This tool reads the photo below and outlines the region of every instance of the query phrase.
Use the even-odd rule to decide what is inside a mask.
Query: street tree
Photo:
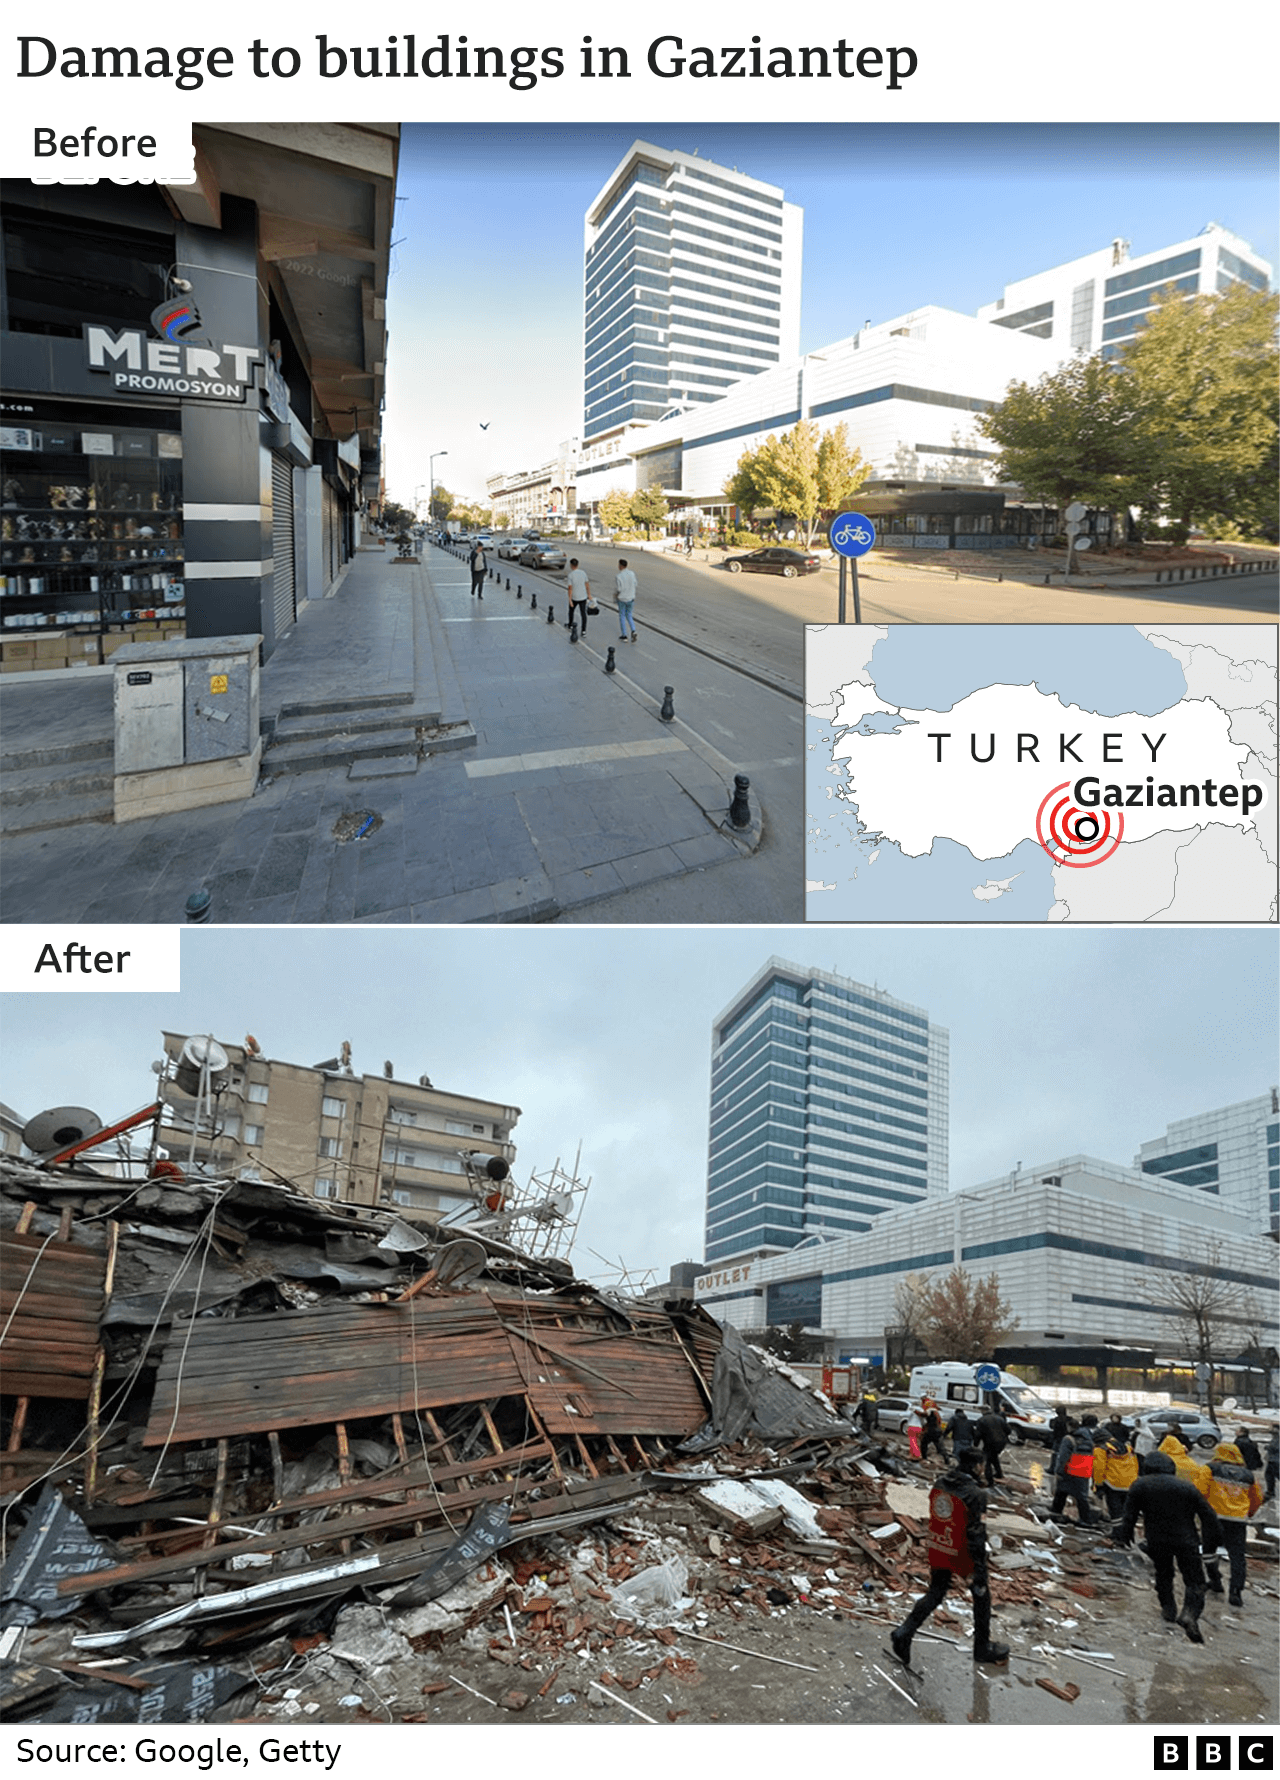
[[[1275,523],[1275,495],[1280,412],[1277,384],[1276,295],[1236,282],[1228,290],[1183,299],[1169,286],[1143,328],[1124,348],[1118,361],[1136,406],[1136,443],[1152,477],[1149,506],[1167,515],[1180,539],[1194,523],[1209,527],[1222,520],[1255,531]]]
[[[1017,1319],[1000,1292],[998,1275],[993,1272],[983,1280],[972,1277],[963,1267],[955,1266],[946,1275],[929,1283],[920,1294],[921,1331],[931,1355],[967,1362],[989,1360],[997,1344],[1017,1327]]]
[[[385,531],[395,536],[407,531],[415,522],[413,513],[398,502],[389,500],[383,503],[382,520]]]
[[[849,443],[844,422],[822,434],[814,421],[801,421],[782,435],[771,434],[758,446],[743,453],[724,490],[726,497],[748,514],[767,507],[794,518],[807,548],[812,542],[821,512],[837,510],[851,500],[870,475],[870,467]]]
[[[1229,1276],[1219,1239],[1203,1238],[1192,1255],[1184,1259],[1181,1270],[1165,1273],[1148,1301],[1164,1311],[1173,1311],[1176,1330],[1185,1355],[1197,1365],[1208,1368],[1207,1380],[1202,1386],[1207,1412],[1214,1420],[1215,1370],[1222,1360],[1236,1357],[1251,1320],[1251,1296],[1247,1283]]]
[[[1139,395],[1133,380],[1123,377],[1111,364],[1096,356],[1077,356],[1032,384],[1012,381],[1000,406],[978,418],[977,430],[1000,449],[996,469],[1002,480],[1018,484],[1027,495],[1063,510],[1074,500],[1110,512],[1150,498],[1157,472],[1149,440],[1138,432]]]
[[[632,523],[631,509],[632,495],[624,490],[616,488],[608,491],[600,498],[598,510],[599,517],[611,532],[628,529]]]
[[[659,488],[648,488],[636,492],[631,498],[629,504],[630,518],[635,525],[644,527],[647,536],[651,535],[653,527],[665,523],[668,511],[668,502]]]
[[[866,482],[871,472],[871,465],[863,459],[860,452],[849,444],[846,424],[842,422],[823,434],[818,444],[817,457],[819,508],[836,515],[849,505]],[[806,544],[811,543],[813,532],[811,528]]]
[[[431,496],[429,509],[431,519],[436,523],[442,525],[448,520],[455,504],[455,497],[445,486],[437,484]]]

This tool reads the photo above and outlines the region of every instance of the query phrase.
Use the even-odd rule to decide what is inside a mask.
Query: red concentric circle
[[[1123,839],[1124,819],[1121,810],[1082,807],[1069,798],[1070,780],[1052,788],[1042,801],[1037,812],[1036,829],[1039,842],[1056,864],[1076,869],[1090,867],[1104,862],[1113,855]]]

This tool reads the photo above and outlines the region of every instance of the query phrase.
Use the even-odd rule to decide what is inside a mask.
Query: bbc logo
[[[1210,1734],[1195,1736],[1195,1766],[1198,1771],[1223,1771],[1232,1769],[1231,1736]],[[1273,1736],[1241,1734],[1237,1736],[1236,1767],[1243,1771],[1270,1771],[1273,1766]],[[1188,1770],[1190,1766],[1189,1749],[1191,1739],[1186,1736],[1157,1736],[1154,1740],[1154,1768],[1158,1770]]]

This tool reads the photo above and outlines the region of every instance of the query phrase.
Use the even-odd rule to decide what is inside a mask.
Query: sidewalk
[[[545,920],[629,888],[739,859],[760,842],[760,820],[742,836],[726,829],[734,767],[683,723],[661,721],[662,677],[646,644],[618,645],[613,613],[605,607],[576,648],[567,641],[563,588],[521,569],[487,584],[483,602],[471,598],[466,563],[432,547],[422,567],[395,567],[380,553],[360,552],[334,597],[308,606],[262,673],[263,722],[282,737],[307,709],[349,707],[354,722],[403,721],[409,752],[273,774],[269,748],[257,793],[248,801],[121,825],[86,820],[57,825],[5,838],[2,918],[8,922],[182,922],[188,895],[207,887],[215,923],[442,922]],[[75,686],[7,676],[4,729],[5,764],[54,747],[74,722],[77,744],[110,741],[110,683],[81,669]],[[453,725],[451,751],[422,754]],[[618,672],[602,672],[609,643],[617,644]]]

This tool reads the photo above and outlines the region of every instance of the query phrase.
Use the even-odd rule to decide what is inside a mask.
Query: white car
[[[1197,1448],[1210,1450],[1226,1437],[1217,1425],[1197,1410],[1170,1407],[1159,1409],[1135,1418],[1135,1428],[1148,1430],[1158,1443],[1171,1433],[1176,1435],[1192,1453]]]

